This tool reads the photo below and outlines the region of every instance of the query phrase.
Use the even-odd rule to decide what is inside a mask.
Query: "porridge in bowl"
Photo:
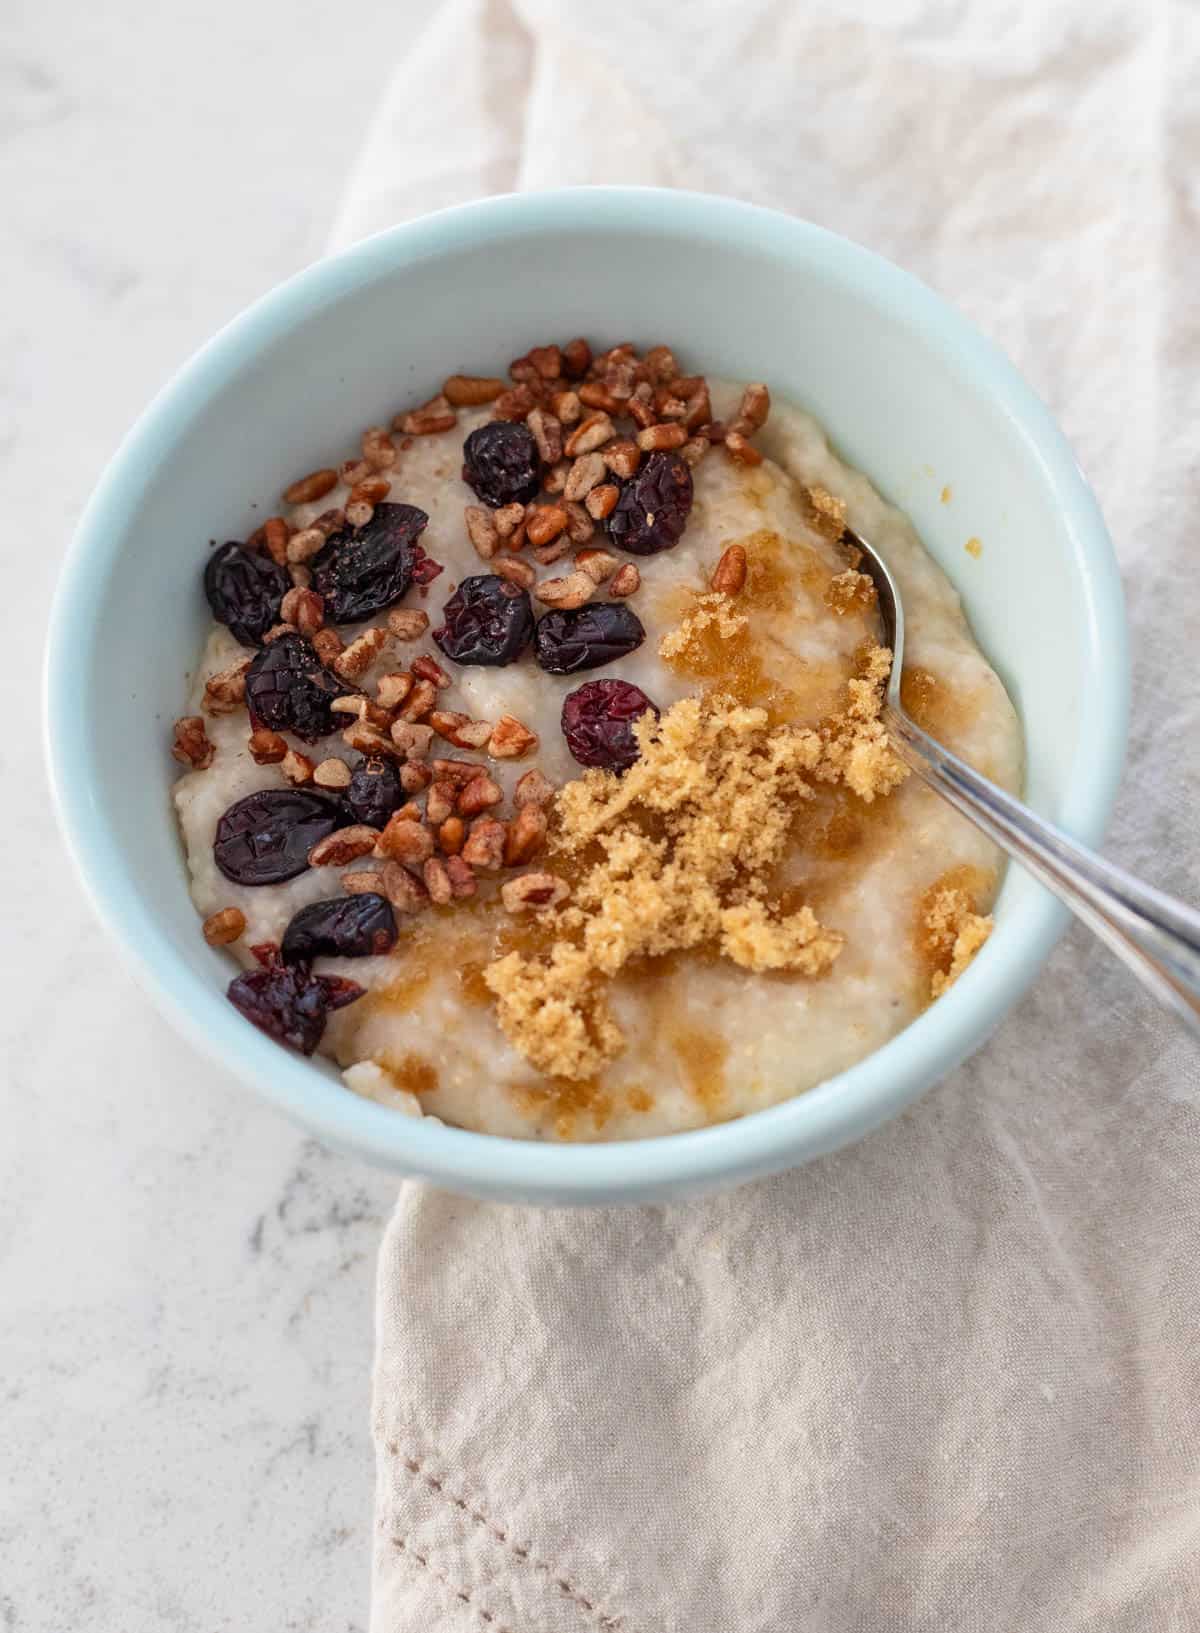
[[[987,935],[999,855],[970,825],[905,773],[878,720],[891,657],[879,644],[872,585],[855,567],[854,528],[879,545],[901,585],[909,630],[904,697],[915,717],[1004,788],[1019,787],[1022,739],[1010,700],[971,637],[956,594],[903,517],[833,453],[817,423],[757,385],[739,388],[685,375],[667,347],[594,353],[580,341],[535,349],[512,365],[512,381],[453,376],[436,399],[362,435],[361,454],[302,478],[285,491],[286,512],[209,554],[204,581],[215,618],[174,748],[188,768],[174,789],[193,891],[207,936],[241,964],[229,996],[246,1017],[291,1046],[332,1056],[352,1091],[475,1130],[534,1138],[621,1139],[691,1128],[751,1112],[817,1084],[885,1043],[955,980]]]

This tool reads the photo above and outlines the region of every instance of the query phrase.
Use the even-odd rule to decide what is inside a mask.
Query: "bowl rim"
[[[329,1143],[417,1177],[479,1195],[539,1202],[601,1203],[664,1197],[778,1171],[857,1138],[901,1110],[971,1052],[1031,984],[1067,921],[1067,911],[1043,890],[1031,891],[998,926],[983,954],[946,995],[883,1047],[813,1089],[732,1121],[696,1130],[621,1142],[559,1143],[481,1134],[399,1114],[353,1094],[255,1030],[229,1007],[222,992],[185,970],[139,895],[123,883],[124,860],[87,781],[72,770],[87,763],[72,654],[149,478],[206,402],[237,375],[251,356],[332,304],[416,262],[496,238],[603,229],[737,242],[812,269],[895,311],[954,369],[974,375],[1014,428],[1057,500],[1084,608],[1089,682],[1081,702],[1079,730],[1058,821],[1086,843],[1101,841],[1125,760],[1129,686],[1125,610],[1118,565],[1095,497],[1053,417],[1001,351],[941,296],[876,253],[803,219],[720,196],[655,188],[595,187],[489,197],[400,224],[307,267],[260,298],[199,349],[152,399],[105,469],[66,552],[52,607],[44,670],[44,728],[50,786],[62,834],[93,908],[155,1003],[194,1045]]]

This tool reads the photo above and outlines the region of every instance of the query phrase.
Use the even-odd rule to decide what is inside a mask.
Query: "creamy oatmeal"
[[[472,1129],[518,1136],[607,1140],[668,1132],[744,1114],[811,1087],[886,1042],[954,981],[986,937],[1000,861],[992,846],[899,766],[876,719],[890,657],[878,647],[872,587],[854,568],[851,528],[883,551],[903,591],[907,628],[906,702],[917,719],[1004,788],[1019,788],[1022,739],[1011,703],[969,633],[957,596],[903,517],[837,457],[810,416],[753,389],[683,379],[662,347],[639,362],[622,348],[592,364],[548,347],[515,367],[515,383],[451,379],[443,397],[363,436],[363,457],[293,484],[286,513],[208,568],[249,610],[209,635],[175,751],[190,766],[174,793],[204,932],[244,966],[262,1015],[283,990],[300,1007],[290,1039],[334,1057],[350,1090]],[[510,446],[476,441],[475,492],[463,479],[465,441],[498,417],[521,430]],[[230,806],[272,790],[287,843],[251,802],[230,820]],[[539,495],[510,498],[531,440]],[[401,556],[405,593],[375,608]]]

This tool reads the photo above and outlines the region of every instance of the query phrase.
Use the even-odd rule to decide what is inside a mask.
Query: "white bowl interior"
[[[251,1074],[306,1073],[311,1101],[346,1095],[332,1074],[287,1058],[222,1007],[228,963],[199,936],[168,800],[175,768],[166,746],[208,618],[199,578],[209,539],[244,537],[294,475],[349,453],[361,428],[432,392],[450,371],[499,372],[528,345],[581,332],[602,340],[669,341],[686,362],[716,375],[761,380],[817,415],[844,456],[905,509],[964,597],[976,635],[1006,683],[1023,718],[1028,754],[1027,799],[1042,812],[1095,837],[1106,816],[1123,738],[1121,651],[1107,693],[1097,672],[1097,618],[1120,631],[1103,560],[1092,560],[1104,531],[1080,482],[1064,503],[1065,449],[1005,364],[926,291],[850,245],[778,217],[698,199],[691,209],[651,207],[647,195],[625,195],[625,209],[600,208],[608,193],[548,201],[499,201],[385,236],[292,282],[217,338],[155,404],[118,458],[84,525],[63,586],[50,661],[50,732],[72,738],[50,750],[66,823],[102,912],[187,1019]],[[972,972],[979,1014],[963,1018],[959,1055],[1014,992],[987,994],[987,968],[1007,934],[1032,934],[1021,913],[1036,887],[1014,869],[1003,890],[997,933]],[[381,1140],[386,1114],[360,1103],[362,1133],[315,1118],[325,1134],[403,1167],[413,1160],[395,1129]],[[1041,945],[1027,949],[1035,963],[1050,942],[1042,902]],[[1108,763],[1097,768],[1095,743],[1113,737]],[[980,560],[963,551],[969,534],[984,541]],[[295,1080],[283,1098],[295,1110]]]

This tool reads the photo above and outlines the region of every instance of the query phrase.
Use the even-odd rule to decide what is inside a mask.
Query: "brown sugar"
[[[815,531],[836,542],[840,541],[846,526],[846,503],[832,495],[818,485],[811,485],[801,490],[806,514],[805,519]]]
[[[935,999],[942,995],[959,977],[988,938],[993,928],[993,917],[977,913],[975,896],[964,883],[952,882],[954,875],[946,875],[924,894],[922,902],[921,939],[925,953],[933,966],[930,981],[930,996]]]
[[[824,599],[826,604],[835,615],[842,616],[855,612],[864,613],[875,607],[877,597],[875,585],[868,575],[851,568],[833,577],[826,589]]]
[[[848,683],[845,708],[816,727],[772,723],[767,712],[722,695],[683,699],[657,720],[647,714],[635,729],[642,755],[621,777],[595,769],[564,786],[556,799],[558,853],[579,870],[571,901],[552,921],[556,939],[548,951],[530,954],[515,950],[487,966],[483,977],[497,1000],[497,1020],[511,1043],[545,1074],[570,1079],[591,1079],[625,1042],[608,1006],[606,983],[634,962],[707,946],[743,968],[819,975],[837,958],[844,938],[823,926],[805,904],[787,913],[765,899],[799,808],[812,797],[813,782],[844,783],[867,801],[891,791],[907,773],[888,746],[879,715],[891,660],[887,650],[869,646],[862,654],[859,674]]]

